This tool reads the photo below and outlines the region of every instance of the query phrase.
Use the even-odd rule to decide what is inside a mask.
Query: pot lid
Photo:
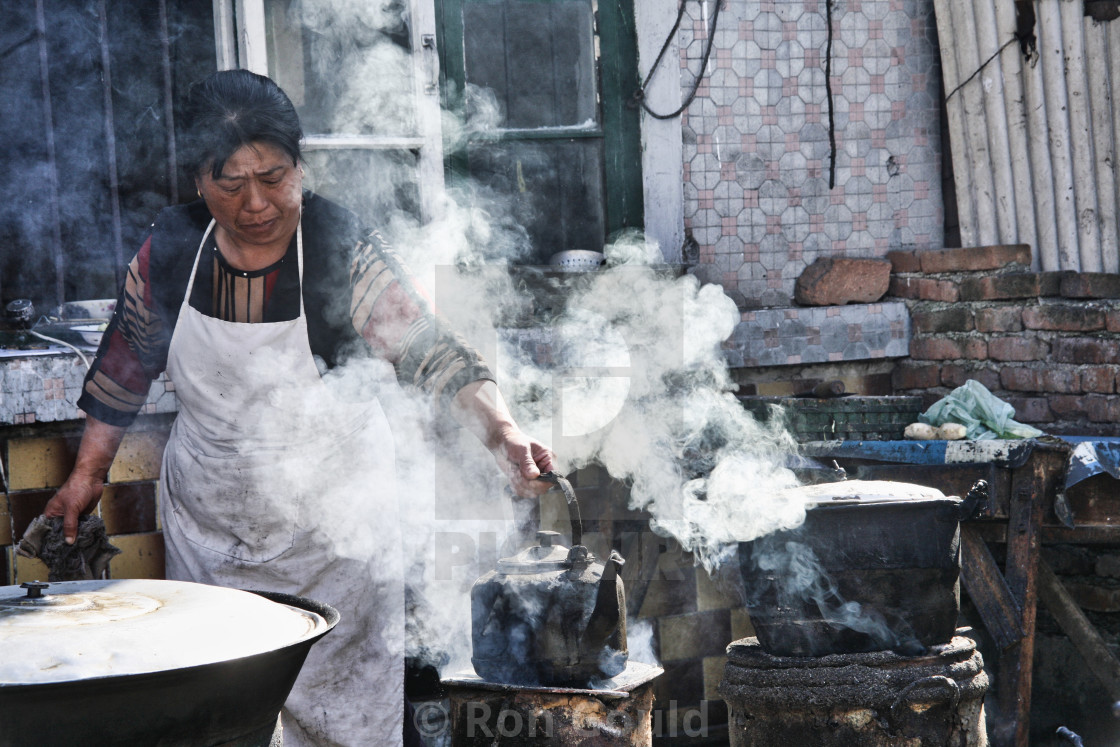
[[[844,480],[839,482],[813,484],[790,489],[785,492],[789,497],[802,500],[807,504],[821,506],[845,504],[870,504],[875,503],[943,500],[960,501],[956,497],[950,498],[938,489],[910,483],[887,481]]]
[[[504,574],[531,574],[554,570],[564,570],[572,566],[569,558],[570,550],[559,542],[563,537],[559,532],[542,530],[537,532],[538,545],[530,547],[511,557],[499,559],[497,571]]]
[[[0,686],[52,683],[103,677],[140,674],[215,663],[267,652],[319,636],[332,627],[322,616],[304,609],[275,602],[250,592],[189,582],[138,579],[61,582],[0,587],[0,650],[7,652],[0,660]]]

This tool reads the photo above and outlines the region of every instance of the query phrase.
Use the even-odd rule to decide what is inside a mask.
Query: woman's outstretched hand
[[[548,447],[523,433],[520,429],[515,426],[509,431],[500,435],[497,442],[490,449],[499,467],[507,477],[515,494],[524,497],[539,496],[553,487],[552,483],[536,479],[544,472],[548,472],[554,470],[554,461],[552,452]]]
[[[548,447],[524,433],[513,419],[499,390],[493,381],[479,380],[465,386],[456,394],[452,411],[456,420],[475,435],[492,453],[500,469],[507,477],[516,495],[533,498],[552,488],[551,482],[537,480],[540,474],[554,469],[554,456]]]

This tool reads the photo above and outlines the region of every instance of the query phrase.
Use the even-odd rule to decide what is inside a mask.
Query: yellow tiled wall
[[[163,540],[155,503],[161,458],[168,434],[168,425],[159,420],[133,427],[125,436],[109,472],[106,486],[95,513],[103,519],[111,543],[123,551],[110,564],[109,575],[113,578],[164,578]],[[0,585],[18,584],[28,580],[46,580],[48,571],[41,561],[20,557],[13,550],[30,520],[37,516],[56,489],[64,483],[72,467],[80,441],[81,423],[74,423],[71,429],[52,426],[50,433],[40,436],[32,429],[22,428],[17,433],[0,434],[0,453],[7,478],[7,490],[0,507]]]
[[[78,443],[78,438],[50,437],[48,438],[17,438],[7,442],[7,472],[9,479],[8,490],[12,493],[24,490],[60,487],[68,476],[73,463]]]

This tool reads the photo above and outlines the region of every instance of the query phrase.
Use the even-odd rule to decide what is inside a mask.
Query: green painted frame
[[[502,139],[539,139],[572,140],[578,138],[602,138],[603,142],[606,242],[621,231],[628,229],[642,229],[644,225],[644,205],[641,163],[640,110],[633,97],[641,84],[637,64],[637,45],[633,0],[596,0],[595,20],[600,52],[599,73],[601,128],[590,130],[553,132],[527,131],[502,133]],[[464,88],[466,75],[462,8],[467,3],[481,0],[435,0],[440,68],[441,93],[445,107],[454,106],[453,97]],[[465,152],[454,152],[445,143],[445,162],[449,181],[469,174]],[[521,2],[548,3],[553,0],[521,0]]]

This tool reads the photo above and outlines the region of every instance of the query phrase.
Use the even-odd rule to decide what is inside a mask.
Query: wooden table
[[[1037,600],[1042,600],[1114,701],[1120,701],[1120,664],[1039,554],[1044,543],[1089,544],[1120,541],[1120,517],[1102,508],[1101,495],[1110,494],[1113,508],[1120,502],[1115,480],[1106,473],[1067,490],[1065,480],[1073,446],[1068,442],[1045,438],[1019,442],[813,442],[803,445],[805,455],[844,468],[850,479],[902,481],[937,488],[946,494],[964,496],[979,479],[989,482],[990,499],[961,529],[961,581],[999,652],[997,683],[993,683],[998,711],[989,715],[993,747],[1028,747]],[[1006,560],[1001,570],[989,546],[996,544],[1006,545]]]

